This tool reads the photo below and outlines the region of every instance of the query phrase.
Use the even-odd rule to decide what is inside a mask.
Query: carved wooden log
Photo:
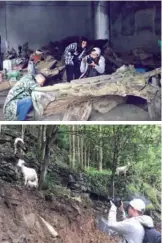
[[[48,77],[53,76],[55,76],[59,74],[61,70],[62,71],[65,67],[66,66],[60,66],[62,67],[57,67],[53,69],[49,69],[45,68],[46,69],[42,69],[39,71],[47,77],[48,75]]]
[[[92,105],[90,101],[85,101],[80,104],[76,105],[72,105],[67,108],[64,115],[63,120],[64,121],[84,121],[88,120],[89,116],[90,116],[92,109]]]
[[[36,65],[36,69],[39,70],[46,69],[44,68],[48,69],[52,68],[57,62],[57,60],[55,60],[50,56],[49,55],[46,59],[46,60],[38,62]]]
[[[17,82],[13,81],[5,81],[1,83],[0,84],[0,91],[3,91],[11,89]]]
[[[43,115],[50,115],[59,112],[65,111],[68,107],[77,105],[77,106],[83,102],[87,102],[88,100],[92,104],[97,97],[101,97],[105,96],[114,95],[125,97],[129,95],[137,96],[147,100],[149,107],[149,112],[151,119],[156,120],[160,116],[161,96],[160,87],[153,87],[148,83],[148,79],[152,76],[161,73],[161,68],[156,69],[150,72],[144,74],[140,74],[136,73],[133,67],[123,67],[123,66],[114,73],[110,75],[106,75],[78,80],[74,80],[70,83],[57,84],[53,86],[36,88],[36,92],[50,94],[51,97],[55,97],[54,101],[49,102],[48,105],[43,107]],[[33,103],[42,102],[40,98],[40,100]],[[156,100],[156,106],[155,103],[155,98]]]

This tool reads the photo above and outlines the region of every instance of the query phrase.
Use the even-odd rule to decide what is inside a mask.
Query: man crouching
[[[31,99],[31,94],[34,89],[39,86],[43,86],[46,80],[46,79],[42,74],[38,74],[34,76],[27,74],[22,77],[11,89],[8,94],[3,108],[3,112],[5,120],[12,121],[23,121],[27,119],[27,115],[32,111],[33,107],[32,98]]]
[[[105,72],[105,58],[101,55],[101,51],[100,48],[94,47],[96,48],[93,48],[90,54],[84,58],[83,58],[81,63],[80,70],[82,74],[80,77],[81,78],[95,77],[96,76],[103,75]]]

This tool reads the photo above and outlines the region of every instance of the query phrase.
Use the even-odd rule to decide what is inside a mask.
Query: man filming
[[[129,204],[127,208],[128,218],[126,218],[126,215],[124,209],[123,204],[121,201],[121,206],[118,208],[121,213],[122,217],[122,221],[117,222],[116,218],[117,210],[118,205],[117,207],[111,200],[111,207],[109,211],[107,225],[108,228],[118,233],[120,237],[120,239],[119,243],[143,243],[143,241],[145,233],[144,227],[153,227],[153,221],[151,217],[146,215],[143,215],[145,210],[145,203],[140,199],[133,199],[133,200],[129,202]]]
[[[90,54],[84,58],[83,58],[80,66],[80,70],[82,74],[81,74],[80,78],[85,78],[98,76],[104,74],[105,70],[105,58],[101,55],[101,51],[100,48],[94,47],[96,48],[93,48]]]

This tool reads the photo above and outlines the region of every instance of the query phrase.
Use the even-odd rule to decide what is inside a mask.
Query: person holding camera
[[[105,58],[101,55],[101,51],[100,48],[94,47],[96,48],[93,48],[90,54],[84,58],[83,58],[81,63],[80,70],[82,74],[81,74],[80,78],[85,78],[98,76],[104,74],[105,70]]]
[[[66,68],[67,81],[69,82],[75,78],[76,79],[78,79],[80,76],[80,67],[81,61],[83,57],[84,56],[85,56],[86,49],[87,43],[88,42],[87,38],[83,37],[82,36],[78,43],[73,43],[67,46],[64,52],[64,56]]]
[[[120,243],[143,243],[143,240],[145,235],[145,231],[144,227],[150,227],[150,228],[154,226],[153,221],[151,217],[146,215],[143,215],[145,210],[145,203],[140,199],[132,199],[134,200],[130,201],[128,206],[127,207],[128,218],[126,218],[126,216],[122,201],[120,205],[115,205],[111,200],[111,207],[109,211],[107,225],[108,228],[118,233],[120,237]],[[121,217],[122,221],[117,222],[116,218],[117,212],[117,207],[121,213]]]

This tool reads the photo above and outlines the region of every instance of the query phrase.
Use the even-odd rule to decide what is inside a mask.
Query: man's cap
[[[141,212],[145,211],[146,206],[143,200],[141,199],[134,199],[130,201],[129,205],[138,211]]]
[[[96,47],[92,49],[92,52],[95,52],[99,57],[101,53],[101,49],[97,47]]]

